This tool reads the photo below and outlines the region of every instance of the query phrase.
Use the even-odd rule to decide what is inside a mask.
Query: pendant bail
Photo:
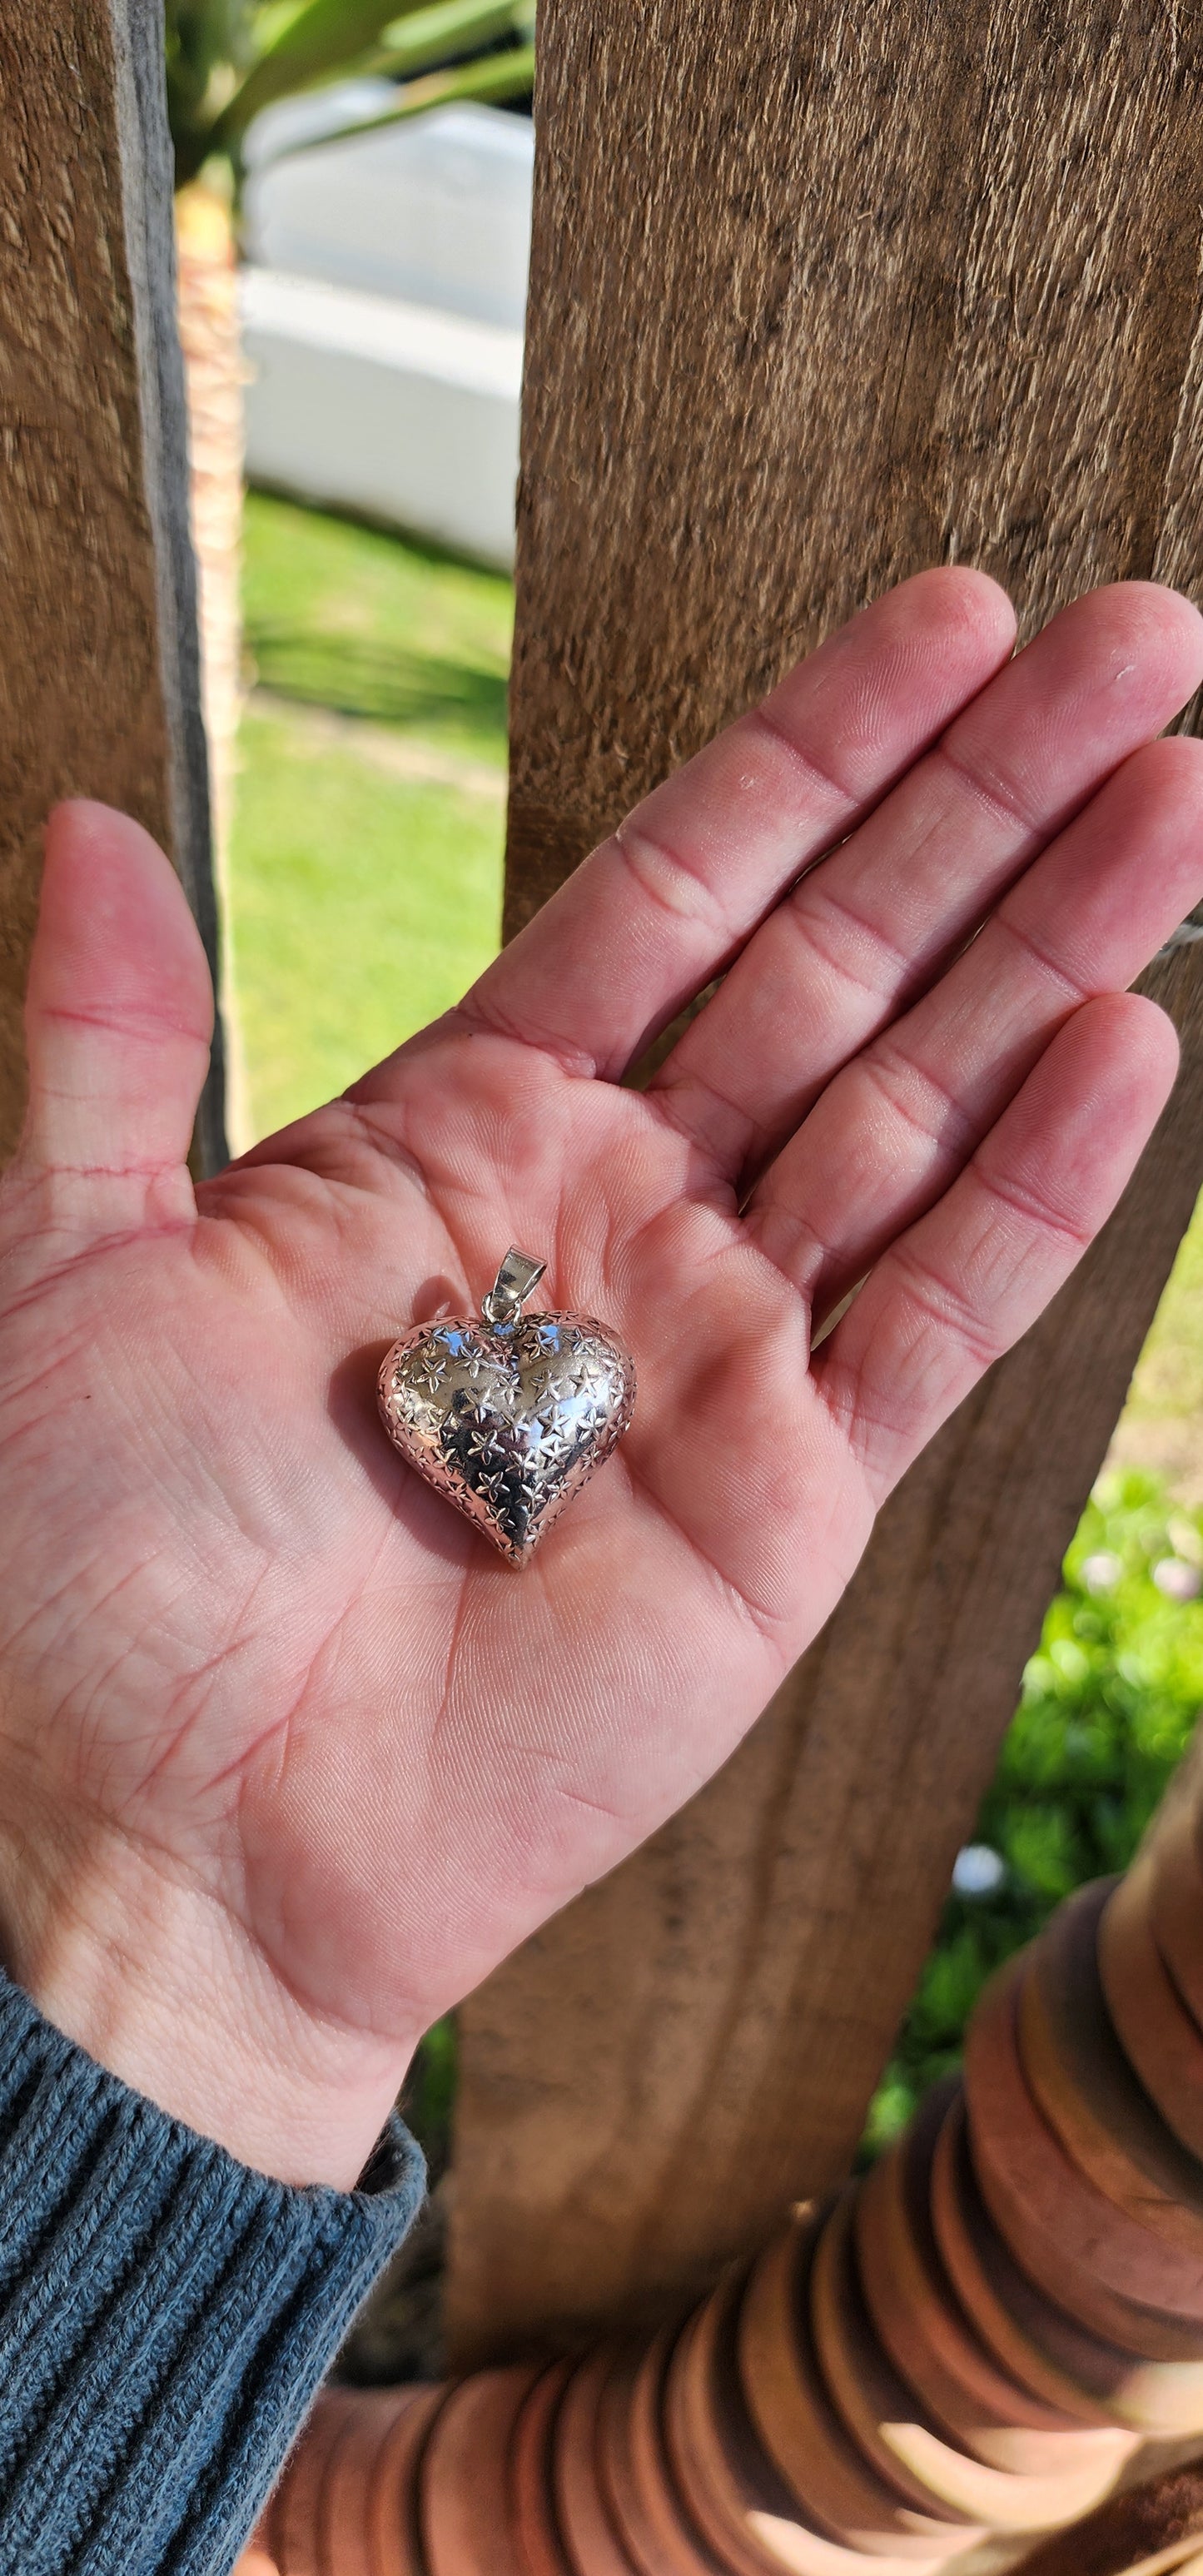
[[[546,1264],[511,1247],[499,1267],[493,1289],[482,1299],[482,1316],[493,1327],[511,1327],[517,1320],[524,1302],[545,1272]]]

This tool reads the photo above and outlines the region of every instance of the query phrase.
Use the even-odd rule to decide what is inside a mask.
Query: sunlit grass
[[[284,710],[266,713],[252,705],[244,720],[231,864],[233,962],[253,1134],[267,1133],[341,1090],[369,1065],[459,997],[496,947],[500,901],[502,800],[371,770],[356,754],[315,739]]]
[[[250,1131],[260,1136],[322,1101],[457,998],[495,949],[500,918],[506,685],[512,616],[510,583],[370,530],[258,494],[247,506],[244,592],[249,675],[258,681],[242,722],[230,865],[230,940]],[[310,707],[331,708],[350,720],[338,728],[314,719]]]
[[[268,690],[394,726],[502,769],[506,755],[506,693],[513,621],[513,587],[505,577],[460,563],[389,534],[311,511],[272,496],[249,494],[245,519],[243,601],[245,650],[253,679]]]
[[[1116,1460],[1159,1470],[1178,1497],[1191,1505],[1203,1504],[1203,1199],[1185,1236],[1138,1366],[1116,1446]]]

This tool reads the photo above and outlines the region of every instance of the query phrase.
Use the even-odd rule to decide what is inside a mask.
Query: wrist
[[[45,1865],[45,1845],[6,1826],[0,1839],[0,1958],[47,2019],[128,2086],[254,2168],[286,2183],[353,2187],[389,2114],[413,2050],[321,2019],[291,1995],[226,1907],[210,1892],[173,1877],[122,1842],[56,1849],[53,1868]]]

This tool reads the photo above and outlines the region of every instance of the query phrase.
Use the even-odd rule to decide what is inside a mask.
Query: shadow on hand
[[[353,1350],[330,1374],[327,1407],[332,1422],[382,1498],[418,1543],[445,1563],[462,1565],[487,1544],[476,1537],[467,1523],[410,1468],[392,1446],[380,1416],[376,1389],[380,1366],[396,1335]],[[450,1311],[462,1299],[454,1284],[443,1275],[433,1275],[413,1293],[411,1321],[432,1322]]]

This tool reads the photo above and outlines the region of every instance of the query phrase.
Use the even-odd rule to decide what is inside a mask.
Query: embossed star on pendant
[[[409,1382],[417,1393],[433,1396],[440,1392],[447,1375],[447,1356],[437,1343],[431,1343],[419,1351],[416,1364]]]
[[[546,1397],[555,1402],[561,1402],[576,1395],[580,1385],[579,1377],[566,1371],[557,1372],[549,1370],[545,1384]]]
[[[459,1416],[457,1424],[457,1445],[466,1460],[485,1459],[496,1455],[497,1444],[495,1424],[482,1414],[466,1411]]]
[[[552,1434],[545,1446],[542,1462],[547,1470],[558,1473],[567,1463],[571,1454],[571,1444]]]

